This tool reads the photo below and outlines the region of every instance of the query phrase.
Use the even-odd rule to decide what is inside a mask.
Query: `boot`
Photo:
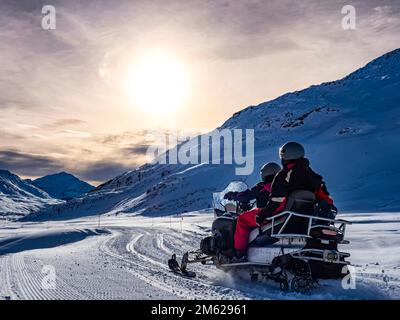
[[[246,259],[246,251],[238,250],[236,250],[236,252],[235,256],[231,259],[231,263],[240,263],[248,261]]]

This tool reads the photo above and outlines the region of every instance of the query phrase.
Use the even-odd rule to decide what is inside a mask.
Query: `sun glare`
[[[136,59],[127,71],[127,76],[125,86],[132,101],[136,107],[144,111],[154,113],[165,114],[173,112],[183,105],[188,93],[188,79],[185,68],[183,63],[171,55],[164,53],[150,53]]]

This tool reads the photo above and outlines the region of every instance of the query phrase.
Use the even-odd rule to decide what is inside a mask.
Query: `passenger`
[[[279,155],[282,162],[283,168],[274,178],[271,187],[269,200],[264,208],[258,208],[241,214],[238,218],[235,234],[234,243],[236,251],[236,256],[233,262],[240,262],[245,261],[245,256],[247,248],[248,238],[251,231],[264,223],[266,219],[283,211],[285,207],[287,199],[291,192],[298,190],[309,190],[315,194],[317,201],[324,200],[328,205],[333,207],[333,201],[328,192],[322,177],[311,169],[309,160],[305,158],[305,152],[303,147],[299,143],[293,142],[288,142],[279,149]]]

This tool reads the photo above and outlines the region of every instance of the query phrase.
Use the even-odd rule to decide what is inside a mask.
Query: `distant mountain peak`
[[[53,175],[61,175],[72,176],[72,174],[70,174],[64,171],[60,172]]]
[[[65,171],[57,173],[48,175],[37,179],[32,182],[37,187],[45,191],[53,197],[57,199],[68,200],[82,196],[87,193],[93,190],[95,188],[86,182],[79,179],[73,175]]]
[[[80,180],[72,174],[71,174],[67,172],[63,171],[56,173],[47,175],[43,177],[39,178],[33,181],[35,181],[39,180],[45,177],[48,178],[68,178]]]

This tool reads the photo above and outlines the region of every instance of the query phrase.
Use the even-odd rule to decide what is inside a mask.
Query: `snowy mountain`
[[[6,217],[11,219],[23,216],[36,211],[46,206],[60,203],[60,202],[50,197],[47,193],[33,185],[28,181],[23,180],[16,175],[6,170],[0,170],[0,219]]]
[[[49,175],[37,179],[32,182],[36,187],[41,189],[45,191],[52,197],[58,199],[65,200],[69,200],[75,198],[80,197],[94,189],[94,187],[70,174],[65,172]]]
[[[71,218],[83,215],[127,213],[153,215],[165,215],[202,209],[211,206],[211,193],[222,189],[232,180],[243,180],[250,184],[256,183],[259,176],[258,169],[266,161],[279,161],[277,151],[279,146],[287,141],[292,140],[302,143],[306,149],[306,154],[315,170],[323,175],[339,209],[343,211],[389,211],[400,209],[400,169],[398,164],[400,160],[400,150],[398,140],[400,133],[400,48],[374,60],[362,68],[339,80],[312,86],[303,90],[286,94],[274,100],[263,103],[257,106],[251,106],[235,114],[223,124],[220,128],[233,129],[255,129],[255,170],[251,176],[235,176],[235,165],[213,165],[204,163],[199,165],[173,165],[147,164],[133,171],[127,172],[104,184],[84,197],[52,208],[51,212],[61,218]]]

